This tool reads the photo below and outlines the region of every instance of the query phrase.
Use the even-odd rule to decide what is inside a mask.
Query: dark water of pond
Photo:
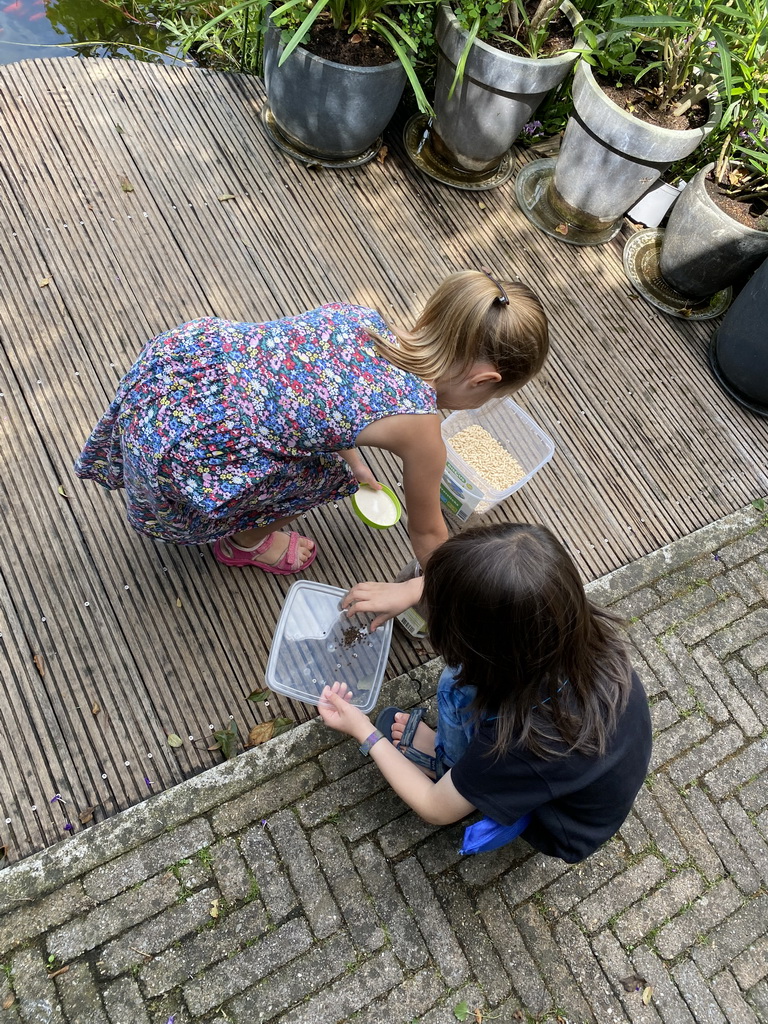
[[[160,62],[172,61],[176,51],[167,34],[157,24],[139,25],[120,8],[119,0],[107,2],[103,0],[0,0],[0,64],[41,57],[72,56],[76,54],[129,57]],[[70,44],[90,42],[101,45],[75,47]]]

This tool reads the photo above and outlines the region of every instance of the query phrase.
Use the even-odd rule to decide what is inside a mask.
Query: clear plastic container
[[[375,706],[383,680],[391,641],[392,625],[391,620],[370,633],[368,627],[374,616],[357,615],[349,619],[339,605],[346,590],[309,580],[299,580],[291,586],[275,630],[267,664],[265,681],[267,687],[294,700],[317,705],[324,686],[335,681],[345,682],[352,691],[351,703],[367,713]]]
[[[554,444],[525,412],[508,397],[491,400],[479,409],[455,411],[442,422],[442,433],[447,449],[447,463],[441,486],[441,501],[445,509],[464,523],[473,513],[485,513],[525,484],[554,454]],[[474,423],[489,433],[521,466],[525,475],[505,490],[497,490],[451,448],[451,438]]]

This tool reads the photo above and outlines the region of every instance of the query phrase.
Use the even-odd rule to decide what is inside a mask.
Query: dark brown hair
[[[620,618],[589,603],[575,565],[564,547],[544,525],[492,524],[469,529],[444,543],[429,558],[424,571],[424,594],[430,641],[449,666],[459,668],[457,683],[478,688],[472,708],[477,719],[497,716],[496,740],[492,752],[498,756],[516,745],[541,757],[555,757],[571,751],[600,756],[628,699],[631,683],[631,667],[626,649],[616,628]]]

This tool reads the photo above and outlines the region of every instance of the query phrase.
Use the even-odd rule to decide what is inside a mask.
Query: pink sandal
[[[273,544],[276,531],[269,534],[262,543],[251,549],[242,549],[230,542],[230,538],[223,538],[214,542],[213,547],[214,556],[218,562],[229,566],[242,567],[250,566],[259,568],[266,572],[279,575],[288,575],[303,571],[315,560],[318,551],[316,546],[307,560],[301,564],[298,554],[298,545],[300,540],[310,540],[294,532],[289,532],[289,545],[283,557],[276,564],[270,564],[257,560],[255,556],[267,552]]]

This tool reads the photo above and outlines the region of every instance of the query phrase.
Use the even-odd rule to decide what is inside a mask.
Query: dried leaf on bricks
[[[219,915],[219,899],[217,898],[212,900],[210,904],[210,917],[216,919]]]
[[[651,1001],[653,994],[653,988],[649,985],[644,988],[642,995],[642,1000],[643,1004],[648,1005]]]
[[[645,979],[639,975],[633,974],[621,979],[620,982],[626,992],[630,992],[637,991],[645,987],[647,983]]]

